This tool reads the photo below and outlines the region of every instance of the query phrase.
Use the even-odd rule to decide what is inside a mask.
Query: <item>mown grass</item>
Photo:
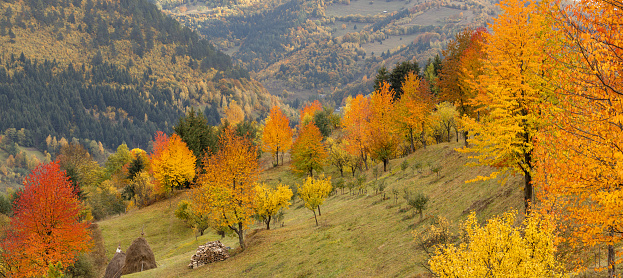
[[[471,208],[483,219],[513,208],[521,209],[522,203],[521,177],[512,177],[503,185],[495,181],[467,183],[463,182],[478,175],[485,175],[491,170],[483,167],[475,168],[464,166],[467,155],[458,153],[454,150],[461,143],[443,143],[420,150],[407,157],[390,161],[390,169],[377,178],[386,180],[387,185],[385,201],[368,186],[367,193],[359,195],[337,193],[329,197],[321,208],[323,214],[319,218],[320,226],[315,226],[312,212],[302,206],[301,200],[296,200],[287,211],[282,225],[277,225],[269,230],[258,224],[252,225],[246,235],[247,249],[225,261],[212,264],[193,270],[186,267],[197,246],[220,237],[211,232],[196,239],[191,230],[173,216],[175,204],[185,196],[181,194],[172,200],[171,209],[168,201],[158,203],[147,208],[101,221],[100,224],[110,258],[120,240],[125,250],[133,239],[139,236],[141,227],[144,223],[146,238],[154,251],[159,268],[141,273],[134,274],[127,277],[204,277],[208,276],[241,277],[414,277],[428,273],[420,264],[426,260],[426,255],[417,248],[411,231],[423,229],[432,223],[435,215],[443,216],[456,223],[465,219]],[[429,206],[424,212],[422,219],[406,208],[402,193],[405,188],[423,193],[430,197]],[[261,176],[263,181],[291,184],[303,181],[302,177],[291,174],[287,165],[264,171]],[[225,246],[236,247],[237,241],[233,238],[225,238]],[[373,171],[368,169],[365,173],[369,185],[374,180]],[[327,168],[327,172],[335,180],[339,174],[334,168]],[[410,166],[403,171],[400,166],[405,159]],[[391,189],[396,189],[400,194],[396,200]],[[417,162],[422,165],[421,170],[411,166]]]

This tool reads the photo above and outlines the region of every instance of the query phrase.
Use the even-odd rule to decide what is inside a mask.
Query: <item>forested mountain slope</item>
[[[247,119],[256,119],[279,101],[276,97],[271,97],[261,84],[249,78],[247,71],[233,65],[230,57],[219,51],[208,41],[164,14],[153,4],[143,0],[110,1],[106,0],[2,0],[0,4],[0,104],[0,132],[10,128],[25,129],[27,140],[16,142],[22,145],[44,148],[48,136],[68,139],[90,139],[99,141],[107,148],[113,148],[125,141],[129,146],[146,148],[154,133],[159,129],[168,132],[189,106],[202,108],[212,124],[217,124],[230,106],[243,111]]]
[[[321,1],[317,0],[231,1],[215,1],[152,0],[184,24],[211,38],[220,49],[225,49],[273,93],[292,99],[321,98],[325,95],[331,95],[338,106],[345,96],[372,92],[372,80],[380,67],[385,66],[391,69],[396,63],[406,61],[417,61],[424,67],[429,58],[433,58],[457,32],[467,27],[483,27],[498,11],[491,1],[470,0],[452,1],[367,1],[359,0]]]

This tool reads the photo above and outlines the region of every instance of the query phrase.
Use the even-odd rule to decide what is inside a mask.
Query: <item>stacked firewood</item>
[[[192,269],[202,266],[206,264],[218,261],[222,261],[229,258],[229,253],[227,248],[219,241],[212,241],[198,247],[196,253],[191,258],[191,263],[187,266]]]

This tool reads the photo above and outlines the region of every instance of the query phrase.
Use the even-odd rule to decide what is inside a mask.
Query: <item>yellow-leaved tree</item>
[[[485,50],[487,58],[483,61],[484,69],[480,78],[471,82],[475,90],[481,92],[473,101],[473,106],[478,107],[479,119],[463,117],[462,122],[464,127],[475,135],[469,142],[473,145],[460,150],[475,153],[472,157],[476,159],[475,165],[486,165],[495,167],[501,170],[492,173],[489,177],[478,177],[477,179],[495,178],[500,172],[509,170],[523,174],[525,178],[524,189],[524,202],[527,213],[533,194],[532,184],[533,160],[533,141],[536,134],[543,124],[540,109],[546,97],[542,76],[545,63],[548,59],[546,54],[543,50],[546,45],[547,26],[546,17],[538,12],[541,4],[531,0],[503,0],[499,3],[503,12],[494,22],[492,35],[487,36]]]
[[[346,105],[344,109],[344,115],[341,124],[345,133],[345,145],[346,149],[352,156],[359,157],[359,161],[365,164],[366,169],[368,169],[368,165],[367,163],[369,151],[369,141],[367,135],[367,131],[369,127],[371,115],[370,104],[370,99],[362,95],[358,95],[354,98],[348,97],[346,100]]]
[[[157,181],[157,188],[159,192],[169,194],[176,188],[180,188],[194,179],[195,175],[195,165],[196,159],[193,153],[188,149],[186,145],[176,133],[168,137],[164,132],[158,132],[156,136],[150,163],[153,174]]]
[[[271,153],[276,158],[276,162],[272,164],[275,166],[279,165],[279,155],[281,152],[281,162],[283,166],[283,154],[291,148],[292,144],[292,131],[289,125],[289,120],[278,106],[273,106],[270,111],[270,113],[266,120],[266,123],[263,131],[262,140],[263,144],[262,146],[264,151]]]
[[[290,205],[290,201],[293,195],[292,190],[288,186],[281,184],[274,188],[264,183],[255,185],[256,196],[255,203],[255,211],[257,216],[259,216],[266,225],[266,229],[270,230],[270,223],[273,217],[282,209],[286,209]]]
[[[191,195],[193,206],[198,210],[198,214],[203,215],[214,221],[215,229],[227,227],[238,235],[240,247],[244,250],[244,231],[250,222],[253,214],[256,194],[255,189],[255,183],[258,177],[257,149],[248,138],[239,136],[230,128],[225,128],[220,135],[218,152],[209,157],[204,157],[202,163],[203,171],[198,177]]]
[[[517,211],[512,211],[488,220],[486,225],[480,226],[473,211],[469,216],[463,227],[466,237],[464,241],[458,244],[442,244],[437,247],[429,262],[431,270],[440,277],[456,278],[487,277],[516,277],[520,278],[545,277],[563,277],[562,265],[555,260],[554,229],[548,220],[536,213],[525,219],[521,227],[515,226]]]
[[[326,162],[327,154],[322,139],[323,138],[317,126],[312,121],[302,126],[298,133],[298,135],[293,144],[291,152],[293,170],[297,172],[307,173],[309,176],[313,176],[314,169],[317,172],[322,170]]]
[[[304,202],[306,207],[311,210],[314,214],[315,221],[318,227],[318,222],[315,210],[318,209],[318,213],[321,217],[320,204],[321,206],[332,190],[331,179],[332,178],[328,177],[321,176],[317,179],[312,177],[308,177],[303,185],[298,185],[297,192],[299,196]]]

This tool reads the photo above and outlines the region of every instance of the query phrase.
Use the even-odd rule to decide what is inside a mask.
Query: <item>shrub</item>
[[[407,205],[412,208],[416,210],[416,212],[420,215],[420,219],[422,218],[423,214],[423,210],[425,210],[429,198],[422,193],[415,193],[405,189],[404,194],[404,198],[407,202]]]
[[[408,168],[409,164],[407,160],[404,160],[401,164],[401,170],[404,171]]]

